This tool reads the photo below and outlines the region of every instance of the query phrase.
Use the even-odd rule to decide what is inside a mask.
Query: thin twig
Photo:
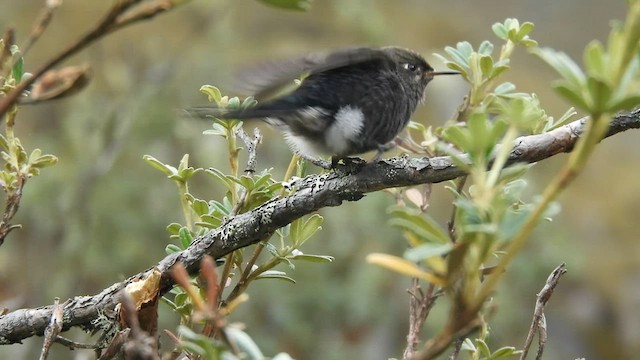
[[[254,128],[254,137],[252,138],[245,132],[243,128],[241,128],[235,133],[244,143],[246,147],[248,155],[247,164],[244,171],[247,176],[254,174],[257,163],[257,153],[256,155],[257,145],[262,141],[262,136],[257,128]],[[249,193],[247,189],[242,188],[241,193],[237,202],[229,215],[234,216],[240,212],[246,203],[247,197]]]
[[[62,331],[63,321],[63,314],[64,304],[59,303],[60,298],[55,298],[53,308],[52,315],[49,324],[45,330],[45,337],[42,348],[39,360],[45,360],[56,337]]]
[[[456,241],[455,221],[455,217],[457,209],[455,203],[452,208],[450,219],[447,224],[448,228],[449,235],[452,242]],[[460,177],[456,180],[456,192],[458,193],[462,192],[467,180],[467,175]]]
[[[55,339],[55,342],[67,347],[70,349],[99,349],[101,345],[93,343],[90,344],[86,343],[82,343],[76,342],[62,336],[58,335]]]
[[[543,349],[547,339],[546,322],[544,315],[544,307],[549,300],[561,276],[567,272],[564,262],[552,271],[542,289],[537,295],[536,305],[535,306],[533,319],[521,354],[519,360],[525,360],[533,340],[534,334],[539,333],[539,347],[536,359],[541,359]]]
[[[255,172],[257,162],[256,158],[258,153],[256,152],[257,146],[262,140],[262,136],[258,128],[254,128],[253,135],[253,139],[245,132],[243,128],[240,128],[237,135],[245,144],[248,155],[247,166],[246,164],[245,173],[247,174],[251,174]]]
[[[455,343],[453,352],[452,353],[449,358],[449,360],[457,360],[463,343],[464,342],[464,338],[458,338]]]
[[[106,350],[99,356],[98,360],[110,360],[115,358],[120,352],[123,346],[126,342],[128,337],[131,330],[129,327],[120,331],[114,336]]]
[[[144,4],[138,7],[133,7],[144,0],[118,0],[98,24],[79,39],[53,57],[33,73],[33,76],[23,79],[13,90],[7,93],[5,97],[0,100],[0,116],[3,116],[17,100],[25,90],[46,72],[71,56],[90,45],[95,41],[115,31],[141,20],[148,19],[162,12],[169,10],[175,6],[173,3],[165,0],[159,0],[150,4],[155,4],[158,6],[151,6],[148,4]]]
[[[4,69],[5,64],[12,54],[10,48],[14,44],[15,40],[15,30],[12,28],[8,28],[5,32],[2,38],[3,43],[3,47],[0,53],[0,75],[5,76]],[[11,65],[9,69],[10,72]]]
[[[62,0],[46,0],[45,5],[42,9],[36,21],[35,21],[30,34],[25,44],[22,48],[22,53],[24,57],[27,53],[31,48],[39,39],[44,32],[53,17],[53,14],[56,8],[62,4]]]
[[[413,277],[411,289],[407,290],[410,296],[410,319],[409,330],[407,336],[407,344],[403,354],[403,359],[408,360],[413,358],[417,349],[418,344],[420,341],[420,334],[424,323],[441,292],[435,291],[435,286],[430,283],[425,295],[420,286],[419,279]]]
[[[23,193],[23,189],[26,182],[26,175],[19,173],[16,178],[14,188],[7,193],[4,212],[2,216],[2,221],[0,221],[0,245],[2,245],[7,235],[12,231],[18,228],[21,228],[21,225],[14,225],[10,223],[18,211]]]

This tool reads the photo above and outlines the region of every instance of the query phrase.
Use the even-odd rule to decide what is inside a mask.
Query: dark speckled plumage
[[[225,112],[210,108],[194,108],[189,111],[197,116],[211,115],[221,118],[254,119],[263,117],[269,123],[281,129],[293,150],[308,158],[315,158],[318,153],[340,157],[359,154],[378,149],[380,155],[391,141],[403,130],[417,106],[423,98],[425,88],[435,75],[446,74],[455,74],[455,72],[435,72],[421,56],[413,51],[396,47],[373,48],[353,48],[322,55],[312,55],[282,63],[269,65],[246,74],[247,83],[257,98],[273,93],[302,74],[308,74],[297,88],[288,94],[265,101],[250,109]]]

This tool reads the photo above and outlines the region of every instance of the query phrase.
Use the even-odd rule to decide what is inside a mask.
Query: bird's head
[[[422,94],[428,83],[437,75],[455,75],[460,73],[453,71],[435,71],[425,60],[421,55],[411,50],[398,47],[386,47],[382,49],[389,57],[393,62],[396,68],[398,74],[409,86]]]

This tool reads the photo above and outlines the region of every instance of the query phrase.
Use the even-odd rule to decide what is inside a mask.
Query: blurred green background
[[[315,1],[307,13],[279,11],[252,0],[199,0],[111,35],[68,61],[66,65],[90,63],[93,75],[92,83],[77,96],[47,104],[21,108],[16,132],[28,150],[36,147],[59,156],[59,164],[28,183],[16,221],[25,227],[12,233],[0,250],[0,307],[12,309],[50,304],[54,299],[94,293],[161,260],[168,240],[165,225],[182,220],[176,187],[141,159],[146,153],[175,166],[184,153],[190,153],[193,166],[227,168],[225,146],[221,139],[202,135],[208,124],[176,117],[176,109],[206,103],[206,99],[198,90],[202,84],[214,84],[230,95],[234,72],[257,61],[352,45],[400,45],[422,52],[435,68],[442,67],[431,54],[465,39],[476,46],[485,38],[495,42],[490,25],[511,16],[537,25],[532,35],[541,45],[563,50],[579,61],[583,47],[592,39],[606,40],[611,20],[624,18],[625,1],[578,0],[392,1],[339,0]],[[529,326],[536,295],[552,268],[566,261],[569,272],[561,281],[546,310],[549,335],[545,358],[631,359],[640,352],[640,246],[638,224],[640,209],[639,132],[631,131],[602,142],[587,169],[559,201],[563,211],[552,222],[541,225],[525,251],[511,267],[494,301],[498,310],[491,319],[491,348],[507,345],[522,347]],[[375,193],[358,202],[321,210],[326,222],[316,239],[306,244],[306,252],[336,256],[334,264],[307,264],[290,273],[299,284],[271,281],[259,282],[249,288],[250,299],[229,320],[246,323],[247,330],[268,356],[284,350],[297,359],[382,359],[401,356],[408,325],[408,279],[367,264],[363,258],[373,251],[401,255],[406,245],[400,233],[386,225],[386,208],[394,201],[388,194]],[[28,72],[75,39],[104,14],[111,1],[65,1],[42,38],[27,57]],[[522,91],[537,93],[550,114],[560,116],[567,108],[549,88],[555,75],[537,59],[520,50],[507,77]],[[418,122],[440,125],[451,115],[467,90],[463,80],[449,78],[435,80],[427,91],[427,102],[413,118]],[[22,44],[43,1],[24,0],[0,2],[0,30],[13,25]],[[282,177],[291,155],[276,132],[261,125],[265,139],[259,150],[258,169],[273,167],[276,175]],[[529,179],[532,195],[541,189],[566,157],[562,155],[533,167]],[[42,338],[31,338],[22,345],[0,347],[0,359],[36,358]],[[444,224],[450,212],[450,200],[442,184],[435,186],[431,213]],[[204,177],[192,189],[200,198],[219,198],[224,190]],[[424,336],[433,336],[448,310],[442,300],[431,315]],[[90,351],[55,349],[52,359],[92,358]],[[162,305],[161,327],[175,330],[177,318]],[[80,341],[90,341],[80,331],[66,334]]]

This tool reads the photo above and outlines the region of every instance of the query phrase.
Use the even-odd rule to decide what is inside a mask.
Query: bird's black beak
[[[433,77],[439,75],[459,75],[460,73],[461,72],[453,71],[428,71],[430,72],[425,72],[426,77]]]

